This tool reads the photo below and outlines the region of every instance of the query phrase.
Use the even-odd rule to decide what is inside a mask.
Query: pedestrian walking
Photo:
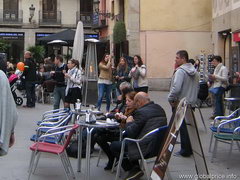
[[[199,76],[197,71],[191,63],[189,63],[188,53],[184,50],[181,50],[176,53],[176,57],[175,61],[176,61],[177,68],[174,73],[172,78],[171,83],[170,91],[168,96],[168,100],[171,106],[173,111],[175,110],[180,100],[185,97],[188,104],[195,106],[197,99],[198,92],[199,88]],[[180,128],[181,150],[176,154],[186,157],[190,156],[192,153],[192,149],[187,129],[186,124],[184,119],[183,122]]]

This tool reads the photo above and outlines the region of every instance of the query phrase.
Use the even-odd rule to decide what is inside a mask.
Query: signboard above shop
[[[24,33],[18,32],[0,32],[0,39],[11,40],[24,40]]]

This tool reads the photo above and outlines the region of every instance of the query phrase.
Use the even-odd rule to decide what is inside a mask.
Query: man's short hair
[[[176,53],[176,54],[180,56],[180,58],[185,59],[187,63],[188,61],[189,63],[189,59],[188,52],[185,50],[181,50]]]
[[[221,63],[222,63],[222,57],[218,55],[217,55],[213,57],[213,61],[215,59],[216,60]]]
[[[57,55],[56,58],[57,59],[61,62],[63,62],[63,57],[61,55]]]

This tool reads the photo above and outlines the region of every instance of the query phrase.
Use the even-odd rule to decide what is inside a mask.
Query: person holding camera
[[[135,65],[131,70],[129,74],[130,79],[131,77],[131,82],[133,86],[135,92],[140,92],[140,91],[148,93],[148,83],[146,73],[147,75],[146,67],[143,63],[143,62],[140,56],[139,55],[135,55],[134,58],[134,65]]]
[[[106,111],[109,112],[110,110],[111,97],[112,81],[112,62],[111,55],[109,54],[105,54],[103,57],[103,58],[99,64],[99,70],[100,72],[98,82],[98,95],[97,108],[100,112],[103,96],[104,98],[104,93],[106,93],[106,104],[107,102]]]

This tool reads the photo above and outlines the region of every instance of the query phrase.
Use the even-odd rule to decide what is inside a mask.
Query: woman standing
[[[120,95],[121,93],[120,89],[119,88],[120,84],[125,81],[130,81],[130,78],[128,77],[130,69],[129,69],[126,59],[123,57],[121,57],[119,62],[117,66],[115,80],[116,78],[117,84],[117,95]]]
[[[79,68],[79,63],[77,60],[73,59],[71,59],[70,61],[69,59],[67,66],[68,66],[68,70],[66,74],[65,72],[65,77],[67,80],[67,85],[65,93],[65,100],[64,107],[66,108],[70,108],[70,104],[74,104],[78,101],[76,100],[79,99],[82,101],[82,96],[81,92],[82,82],[81,78],[82,73],[80,69]]]
[[[148,93],[148,83],[146,75],[147,74],[146,70],[146,66],[144,65],[142,60],[140,56],[136,55],[134,57],[134,65],[135,65],[131,70],[129,74],[130,79],[131,77],[131,82],[135,91],[137,92],[141,92],[140,91]]]
[[[111,97],[112,79],[112,62],[111,57],[109,54],[105,54],[102,60],[99,64],[99,68],[100,72],[98,82],[98,96],[97,107],[100,112],[103,97],[104,95],[105,92],[106,94],[106,104],[107,102],[106,111],[109,112],[110,110]]]

